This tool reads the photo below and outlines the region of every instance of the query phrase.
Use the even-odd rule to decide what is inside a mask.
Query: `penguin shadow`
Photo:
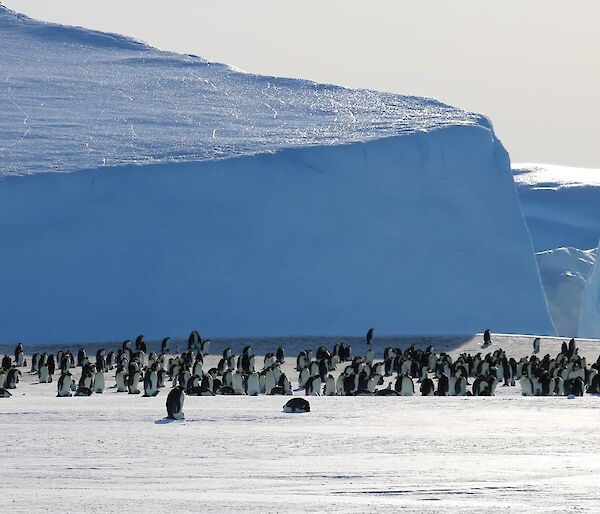
[[[491,345],[491,343],[483,343],[480,347],[481,349],[485,349],[490,347]]]
[[[178,421],[184,421],[182,420],[177,420],[165,417],[166,418],[161,418],[154,421],[154,424],[161,425],[171,424],[172,423]]]

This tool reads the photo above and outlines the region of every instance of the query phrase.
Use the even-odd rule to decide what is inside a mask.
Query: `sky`
[[[249,72],[301,78],[347,86],[433,97],[465,109],[482,112],[490,117],[513,162],[538,162],[600,168],[600,29],[600,0],[452,0],[304,0],[296,2],[281,0],[169,0],[2,0],[5,6],[39,19],[128,35],[162,49],[199,55],[209,60],[227,63]]]

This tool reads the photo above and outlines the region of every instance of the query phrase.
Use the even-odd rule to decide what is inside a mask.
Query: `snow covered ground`
[[[496,397],[310,397],[312,413],[291,415],[280,412],[287,397],[186,397],[184,409],[187,419],[181,422],[164,423],[166,390],[153,399],[114,393],[113,389],[91,397],[55,398],[56,384],[36,384],[34,377],[26,376],[11,399],[0,399],[0,439],[3,475],[0,487],[4,505],[10,512],[100,510],[109,512],[158,510],[298,512],[352,512],[404,510],[410,512],[526,512],[594,512],[600,499],[600,435],[597,430],[599,397],[589,395],[571,400],[564,397],[521,397],[519,387],[498,388]],[[384,346],[433,345],[438,352],[480,351],[481,336],[470,338],[375,340],[376,358],[381,359]],[[213,341],[210,353],[219,353],[227,344],[239,354],[242,346],[250,341],[256,354],[272,351],[285,340]],[[526,355],[530,353],[532,337],[494,335],[492,349],[501,345],[509,354]],[[298,349],[333,343],[336,339],[286,339],[287,361],[284,371],[296,379],[290,368]],[[598,341],[578,341],[582,355],[596,359],[600,348]],[[543,338],[540,354],[557,352],[562,340]],[[367,348],[363,341],[349,340],[358,355]],[[12,347],[0,347],[0,351],[13,351]],[[86,345],[89,353],[98,345]]]

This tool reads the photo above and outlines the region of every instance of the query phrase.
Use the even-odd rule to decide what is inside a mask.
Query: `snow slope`
[[[435,129],[456,124],[489,126],[480,114],[469,113],[434,100],[365,90],[354,90],[304,81],[251,75],[193,56],[163,52],[126,37],[36,21],[0,6],[0,46],[2,53],[0,72],[0,100],[3,110],[0,119],[0,174],[74,170],[100,166],[104,164],[202,160],[275,151],[285,147],[334,144]]]
[[[0,296],[2,341],[54,341],[116,340],[141,331],[151,338],[182,335],[197,327],[215,336],[314,335],[362,334],[371,325],[386,334],[472,334],[487,327],[506,332],[554,334],[529,237],[517,201],[506,153],[488,128],[460,127],[346,145],[294,149],[270,154],[196,163],[119,167],[71,173],[5,177],[0,181],[0,240],[8,242],[0,255],[0,287],[12,294]]]

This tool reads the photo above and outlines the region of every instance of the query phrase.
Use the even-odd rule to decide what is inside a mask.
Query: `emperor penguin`
[[[459,376],[461,375],[455,377],[454,386],[454,395],[459,396],[465,396],[467,392],[467,379],[463,376]]]
[[[573,379],[569,379],[565,382],[566,386],[565,389],[567,389],[569,395],[578,396],[584,396],[584,388],[585,390],[584,381],[579,377]]]
[[[484,346],[487,346],[491,345],[491,334],[489,329],[486,329],[483,336],[484,342]]]
[[[374,329],[373,328],[369,328],[369,329],[366,336],[366,344],[370,345],[372,342],[374,333]]]
[[[278,387],[284,388],[283,389],[286,395],[287,394],[291,395],[292,393],[292,389],[290,381],[284,373],[282,373],[277,381]]]
[[[15,349],[15,366],[19,367],[23,367],[25,364],[24,365],[25,359],[24,348],[22,344],[23,343],[18,343]]]
[[[94,377],[94,387],[93,389],[94,393],[101,394],[104,392],[105,388],[105,379],[104,372],[100,370],[97,370]]]
[[[185,394],[182,385],[175,386],[177,387],[172,388],[167,397],[166,403],[167,413],[167,418],[177,420],[182,420],[186,418],[183,412],[183,406],[185,398]]]
[[[240,372],[236,372],[232,374],[232,387],[234,391],[234,394],[239,395],[243,395],[245,394],[245,390],[243,382],[243,376]]]
[[[441,373],[438,378],[438,387],[436,392],[435,395],[440,396],[446,396],[449,394],[450,384],[448,376],[444,373]]]
[[[590,375],[588,379],[588,384],[587,393],[592,394],[600,394],[600,374],[596,372],[594,373],[590,373]]]
[[[323,395],[326,396],[335,396],[336,394],[336,385],[335,380],[331,374],[329,374],[326,379],[325,382],[323,390]]]
[[[538,337],[536,337],[533,342],[533,352],[534,354],[538,354],[540,350],[540,338]]]
[[[374,353],[372,348],[368,348],[368,349],[365,355],[365,361],[368,365],[372,365],[373,363],[374,357]]]
[[[127,392],[126,376],[127,376],[125,369],[120,365],[116,369],[115,377],[116,381],[117,392]]]
[[[71,392],[72,374],[67,370],[63,371],[57,382],[57,388],[58,392],[57,397],[72,397]]]
[[[128,373],[128,378],[127,382],[128,394],[140,394],[139,383],[141,378],[141,374],[139,368],[135,362],[131,362],[129,366]]]
[[[161,342],[161,352],[164,353],[168,352],[169,350],[170,337],[165,337]]]
[[[379,385],[383,385],[384,381],[382,375],[375,373],[369,379],[367,385],[367,389],[372,392],[375,392],[377,386]]]
[[[400,396],[400,393],[391,388],[392,383],[389,383],[387,388],[376,390],[375,389],[374,395],[379,396]]]
[[[258,374],[254,371],[247,376],[246,381],[246,394],[249,396],[258,396],[260,387],[259,382],[259,378]]]
[[[19,380],[22,375],[21,371],[12,366],[8,371],[4,386],[7,389],[16,389],[16,386]]]
[[[308,367],[310,363],[307,353],[305,350],[303,350],[299,352],[299,353],[296,360],[296,371],[297,371],[301,372],[303,369]]]
[[[424,396],[433,396],[434,394],[435,387],[433,382],[430,378],[426,377],[422,382],[421,384],[420,391],[423,397]]]
[[[144,397],[152,397],[158,395],[159,391],[158,384],[158,374],[154,369],[150,368],[145,371],[144,378]]]
[[[52,376],[49,371],[48,362],[47,364],[47,359],[44,359],[43,364],[42,363],[38,369],[38,379],[39,383],[50,383],[52,380]]]
[[[299,387],[301,388],[305,387],[307,381],[310,377],[311,375],[309,369],[305,366],[300,372],[299,378],[298,383],[299,381]]]
[[[200,345],[200,350],[203,355],[207,355],[209,354],[210,340],[206,339],[207,340],[203,340]]]
[[[81,388],[92,391],[93,389],[93,385],[95,370],[93,366],[88,363],[83,366],[82,370],[82,374],[79,381],[78,387]]]
[[[202,377],[203,375],[203,363],[201,360],[197,360],[194,364],[192,370],[192,375],[195,376]]]
[[[38,367],[38,353],[34,353],[32,356],[31,360],[31,364],[30,373],[37,373]]]
[[[188,344],[187,348],[190,349],[196,349],[199,347],[201,340],[199,333],[195,330],[190,333],[190,335],[188,338]]]
[[[274,354],[270,353],[267,353],[264,358],[264,368],[268,368],[272,366],[277,362]]]
[[[283,407],[283,411],[287,413],[305,413],[310,412],[310,405],[308,401],[303,398],[297,397],[289,400]]]
[[[410,396],[414,395],[414,384],[411,378],[406,374],[402,374],[397,377],[395,386],[395,390],[402,396]]]
[[[490,383],[483,376],[479,376],[473,381],[472,392],[473,396],[490,396],[491,392]]]
[[[316,375],[317,376],[310,377],[307,381],[305,385],[305,395],[320,395],[321,385],[321,380],[320,376]]]
[[[284,349],[280,346],[279,346],[276,352],[275,356],[278,363],[282,364],[285,362],[285,358]]]
[[[87,356],[85,349],[81,346],[78,351],[77,358],[77,367],[82,367]]]

